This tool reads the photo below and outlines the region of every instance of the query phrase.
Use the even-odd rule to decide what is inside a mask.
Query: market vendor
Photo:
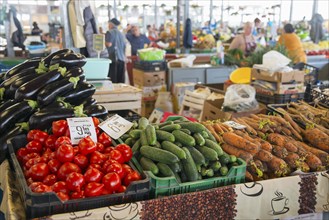
[[[246,22],[244,26],[244,29],[242,34],[236,36],[230,45],[229,50],[234,49],[241,49],[244,53],[247,57],[248,56],[255,50],[257,45],[254,37],[252,34],[252,23],[250,22]]]
[[[140,33],[140,30],[138,26],[134,26],[133,25],[131,34],[126,34],[126,37],[129,42],[130,42],[131,46],[131,54],[133,55],[137,55],[137,50],[145,48],[150,46],[151,42],[146,36],[146,35]]]
[[[298,36],[294,33],[294,29],[292,25],[288,23],[284,26],[283,33],[280,37],[278,43],[278,44],[283,45],[284,45],[287,51],[289,56],[293,61],[293,63],[297,63],[301,62],[306,63],[307,59],[305,52],[304,52],[302,44]]]
[[[126,48],[125,42],[125,38],[123,34],[119,31],[117,27],[120,25],[120,20],[119,22],[116,18],[112,18],[108,23],[109,31],[106,32],[105,37],[105,46],[107,47],[109,55],[109,60],[110,58],[112,62],[110,65],[108,77],[110,77],[111,81],[114,83],[124,83],[125,81],[125,46]]]

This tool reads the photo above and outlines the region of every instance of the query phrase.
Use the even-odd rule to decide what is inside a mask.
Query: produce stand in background
[[[13,59],[5,58],[1,58],[0,63],[0,74],[1,72],[5,72],[7,71],[13,67],[25,61],[25,59],[16,59],[18,58]]]

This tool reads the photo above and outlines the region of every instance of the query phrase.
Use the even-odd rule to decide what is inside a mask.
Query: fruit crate
[[[285,94],[266,95],[261,93],[256,93],[256,100],[262,103],[267,104],[282,104],[292,102],[296,102],[299,100],[303,100],[304,98],[304,93]]]
[[[150,188],[150,182],[148,177],[142,172],[140,172],[143,179],[138,181],[132,182],[124,193],[120,193],[80,199],[69,200],[64,202],[59,199],[56,194],[52,192],[46,193],[35,193],[31,191],[27,184],[20,165],[16,157],[15,151],[27,143],[26,136],[24,135],[14,137],[8,144],[9,151],[11,159],[10,161],[14,169],[17,181],[18,181],[18,189],[23,203],[25,207],[26,215],[28,219],[46,216],[55,214],[86,210],[120,204],[145,200],[149,198]],[[133,169],[138,171],[135,165],[130,160],[129,164]]]
[[[146,72],[150,72],[165,71],[167,66],[167,65],[166,61],[146,61],[137,60],[134,64],[134,68],[142,70]]]
[[[319,69],[318,68],[308,64],[301,62],[302,63],[298,63],[292,67],[294,68],[292,69],[297,69],[305,72],[304,80],[304,85],[311,84],[313,85],[317,83],[318,79],[318,73]]]
[[[246,166],[246,162],[239,158],[237,160],[239,166],[232,166],[226,176],[209,178],[191,182],[186,182],[182,183],[178,182],[175,176],[167,177],[159,177],[155,176],[152,172],[148,171],[143,172],[150,178],[151,188],[150,193],[152,198],[157,198],[165,196],[169,196],[177,194],[187,193],[205,190],[213,188],[235,184],[244,183],[245,181]],[[142,172],[143,170],[140,164],[139,164],[135,158],[133,161],[139,172]]]

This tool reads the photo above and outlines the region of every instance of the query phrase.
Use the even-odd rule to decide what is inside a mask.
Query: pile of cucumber
[[[152,172],[156,177],[164,177],[175,176],[178,182],[187,182],[199,180],[212,177],[226,176],[230,167],[239,165],[235,156],[226,154],[222,149],[213,136],[202,124],[188,121],[187,119],[183,118],[173,121],[169,121],[159,124],[150,124],[147,118],[141,117],[138,122],[134,121],[134,125],[130,131],[121,137],[121,140],[131,147],[143,170]]]

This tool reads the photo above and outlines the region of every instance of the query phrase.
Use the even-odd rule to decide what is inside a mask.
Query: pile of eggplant
[[[102,118],[106,118],[108,111],[104,106],[97,104],[95,99],[92,97],[96,90],[94,86],[86,82],[82,67],[86,63],[86,59],[83,55],[76,53],[69,49],[64,49],[53,53],[43,58],[34,58],[27,60],[4,73],[0,74],[0,165],[6,157],[7,153],[7,141],[13,137],[20,134],[27,133],[29,129],[36,129],[45,130],[50,129],[53,121],[64,119],[71,117],[82,117],[86,116]]]

